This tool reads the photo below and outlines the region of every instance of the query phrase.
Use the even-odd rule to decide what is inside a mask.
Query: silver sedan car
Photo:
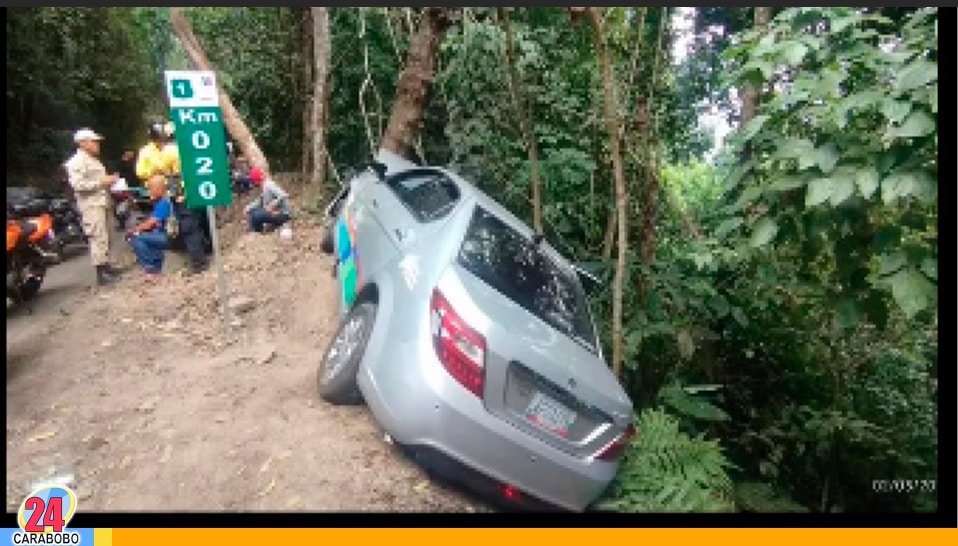
[[[467,181],[443,168],[418,166],[382,150],[370,168],[350,181],[326,209],[331,222],[323,248],[335,256],[342,320],[318,370],[318,392],[330,404],[366,403],[384,431],[435,473],[492,494],[510,506],[582,511],[597,499],[615,476],[623,449],[634,433],[632,404],[604,360],[580,276],[585,273],[572,265],[521,221]]]

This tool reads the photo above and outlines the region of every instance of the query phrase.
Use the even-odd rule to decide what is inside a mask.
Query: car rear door
[[[415,168],[389,176],[371,191],[371,209],[381,226],[400,253],[403,253],[436,228],[438,220],[445,219],[461,198],[460,190],[457,184],[441,170],[429,168]]]

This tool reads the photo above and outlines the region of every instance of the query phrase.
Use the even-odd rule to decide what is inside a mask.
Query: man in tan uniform
[[[108,226],[109,202],[108,189],[119,179],[117,174],[107,174],[106,169],[98,158],[101,136],[89,129],[81,129],[75,133],[74,140],[77,146],[77,151],[65,164],[70,184],[75,192],[77,205],[81,214],[84,230],[89,238],[91,260],[96,269],[97,283],[103,285],[117,280],[118,272],[109,263],[110,232]]]

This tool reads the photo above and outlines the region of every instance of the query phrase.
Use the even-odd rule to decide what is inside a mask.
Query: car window
[[[477,206],[460,250],[458,258],[459,264],[511,300],[562,332],[568,335],[595,352],[595,337],[584,291],[575,276],[564,271],[531,241],[514,230],[497,217]]]
[[[440,172],[428,170],[415,170],[401,173],[387,179],[386,183],[419,222],[429,222],[446,216],[460,199],[460,191],[456,183]]]

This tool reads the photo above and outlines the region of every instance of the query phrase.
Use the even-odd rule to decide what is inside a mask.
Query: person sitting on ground
[[[234,193],[241,195],[245,195],[250,191],[252,184],[249,177],[249,163],[243,155],[237,155],[234,159],[231,169],[232,184]]]
[[[259,198],[251,203],[246,209],[249,231],[263,232],[265,227],[277,228],[283,225],[291,219],[291,213],[288,195],[271,177],[266,177],[264,171],[258,167],[253,167],[249,173],[250,181],[256,186],[261,188],[261,194]]]
[[[154,203],[152,214],[145,220],[128,231],[127,235],[137,259],[148,280],[154,279],[161,273],[164,259],[164,252],[168,243],[166,225],[173,211],[172,203],[167,195],[167,178],[161,174],[156,174],[148,179],[146,185],[150,196]]]

